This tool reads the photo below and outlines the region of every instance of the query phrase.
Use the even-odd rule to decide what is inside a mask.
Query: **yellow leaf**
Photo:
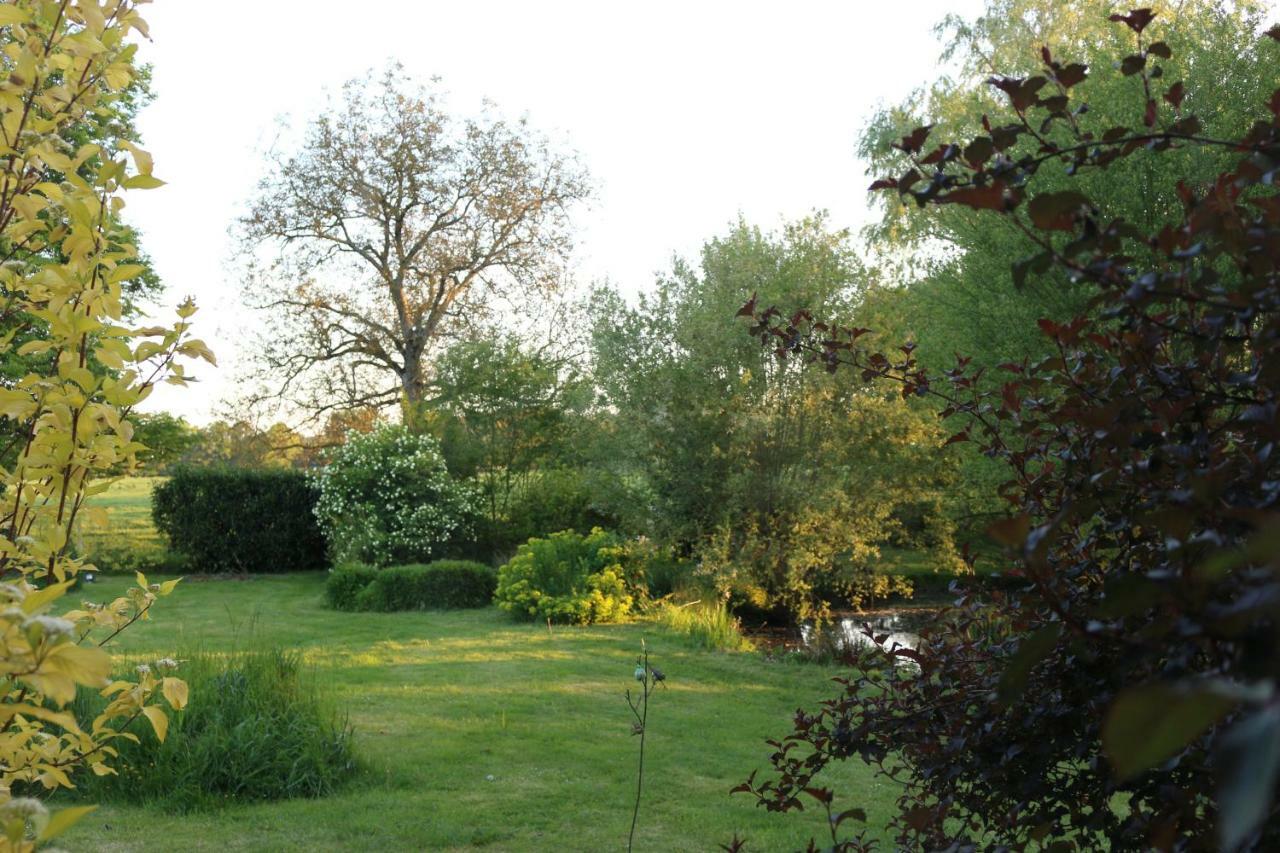
[[[162,680],[162,692],[166,699],[173,708],[180,710],[186,707],[188,700],[188,684],[179,678],[167,677]]]
[[[155,706],[146,706],[142,710],[151,723],[154,730],[159,741],[163,742],[166,738],[168,726],[168,719],[163,710]]]
[[[65,582],[50,585],[42,589],[34,591],[28,594],[21,604],[23,612],[29,614],[35,613],[63,595],[73,582]]]
[[[149,175],[139,174],[127,179],[123,182],[123,186],[127,189],[154,189],[165,185],[164,181]]]
[[[107,682],[111,669],[111,660],[109,655],[100,648],[79,646],[69,642],[54,647],[47,652],[41,667],[41,672],[54,672],[64,674],[80,684],[96,687],[100,687]]]
[[[89,805],[64,808],[54,813],[38,837],[38,841],[46,841],[61,834],[92,812],[97,809],[97,805]]]
[[[0,7],[0,26],[7,26],[26,22],[30,19],[30,14],[28,10],[18,8],[11,5],[4,5]]]

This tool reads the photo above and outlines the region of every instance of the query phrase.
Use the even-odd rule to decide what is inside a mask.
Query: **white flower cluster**
[[[455,481],[448,472],[437,443],[431,436],[414,434],[401,426],[388,425],[368,434],[353,433],[314,477],[319,495],[315,511],[336,558],[380,565],[434,559],[448,542],[468,533],[480,510],[480,495],[472,485]]]

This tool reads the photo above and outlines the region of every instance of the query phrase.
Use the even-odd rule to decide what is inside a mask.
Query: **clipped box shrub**
[[[414,610],[473,608],[487,606],[492,601],[497,581],[495,569],[483,564],[462,560],[443,560],[424,565],[396,566],[380,569],[357,564],[338,567],[330,573],[325,593],[329,604],[337,609],[385,612]]]
[[[562,531],[543,538],[534,538],[519,547],[515,556],[499,570],[495,599],[498,605],[518,618],[581,624],[616,621],[630,612],[634,599],[628,579],[628,550],[618,536],[596,528],[587,536],[570,531]]]
[[[316,681],[307,674],[296,651],[266,650],[224,655],[200,652],[182,656],[177,673],[188,683],[191,699],[185,710],[171,715],[166,738],[160,743],[146,719],[137,720],[127,729],[136,739],[117,739],[111,743],[120,755],[110,762],[118,774],[98,776],[83,767],[74,777],[78,796],[91,801],[157,805],[181,813],[240,803],[330,795],[357,771],[349,722],[318,691]],[[81,689],[71,709],[85,729],[108,702],[95,690]]]
[[[314,513],[317,496],[315,488],[303,472],[281,469],[203,468],[185,467],[177,469],[169,480],[157,487],[153,495],[152,512],[157,528],[167,536],[172,550],[186,558],[191,570],[199,572],[284,572],[325,568],[327,563],[325,542]]]
[[[358,610],[357,599],[361,592],[372,583],[379,571],[377,568],[360,563],[349,563],[334,567],[330,572],[326,583],[325,594],[328,605],[333,609],[351,611]]]

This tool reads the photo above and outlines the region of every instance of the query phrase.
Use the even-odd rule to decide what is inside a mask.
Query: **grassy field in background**
[[[104,571],[129,570],[138,565],[145,567],[160,564],[165,557],[167,546],[165,539],[155,528],[151,514],[151,495],[154,488],[166,479],[162,477],[127,477],[116,481],[105,493],[88,498],[86,507],[104,510],[101,517],[85,516],[77,526],[77,549]]]
[[[433,613],[353,614],[328,611],[321,602],[324,574],[183,582],[154,616],[120,637],[118,652],[154,658],[196,647],[212,650],[278,646],[299,649],[325,689],[350,713],[364,770],[342,793],[329,798],[237,807],[178,818],[147,807],[103,807],[64,838],[67,850],[462,850],[600,850],[625,848],[635,782],[636,745],[624,699],[643,637],[671,685],[653,698],[637,850],[711,850],[738,831],[755,851],[799,849],[812,834],[822,838],[824,819],[815,809],[788,815],[767,814],[745,795],[728,796],[728,789],[767,763],[766,737],[786,734],[794,711],[833,694],[835,668],[768,662],[759,655],[702,651],[651,623],[564,629],[514,623],[494,609]],[[837,807],[867,807],[871,827],[885,825],[896,791],[855,762],[839,767],[830,780],[846,797]],[[124,591],[126,578],[108,577],[76,593],[99,601]]]

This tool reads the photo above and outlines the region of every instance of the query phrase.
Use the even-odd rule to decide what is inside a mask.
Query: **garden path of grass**
[[[825,819],[817,811],[775,816],[757,808],[749,797],[726,792],[767,760],[766,737],[783,735],[797,706],[811,707],[834,690],[835,668],[767,662],[757,655],[697,651],[650,623],[586,628],[548,628],[513,623],[497,610],[436,613],[348,614],[330,611],[322,604],[323,573],[185,582],[155,613],[121,638],[117,652],[159,656],[199,646],[214,651],[277,645],[301,649],[330,696],[350,713],[364,770],[334,797],[250,805],[176,818],[151,808],[103,806],[63,840],[67,850],[464,850],[624,850],[634,792],[636,747],[622,693],[630,684],[641,637],[649,643],[653,662],[667,672],[670,686],[652,699],[645,787],[636,850],[712,850],[737,832],[749,840],[749,851],[801,849],[810,835],[823,836]],[[856,762],[839,767],[830,779],[847,798],[837,806],[866,806],[872,826],[884,826],[895,794],[893,788]],[[105,599],[124,590],[125,578],[105,577],[81,590],[78,598]]]

